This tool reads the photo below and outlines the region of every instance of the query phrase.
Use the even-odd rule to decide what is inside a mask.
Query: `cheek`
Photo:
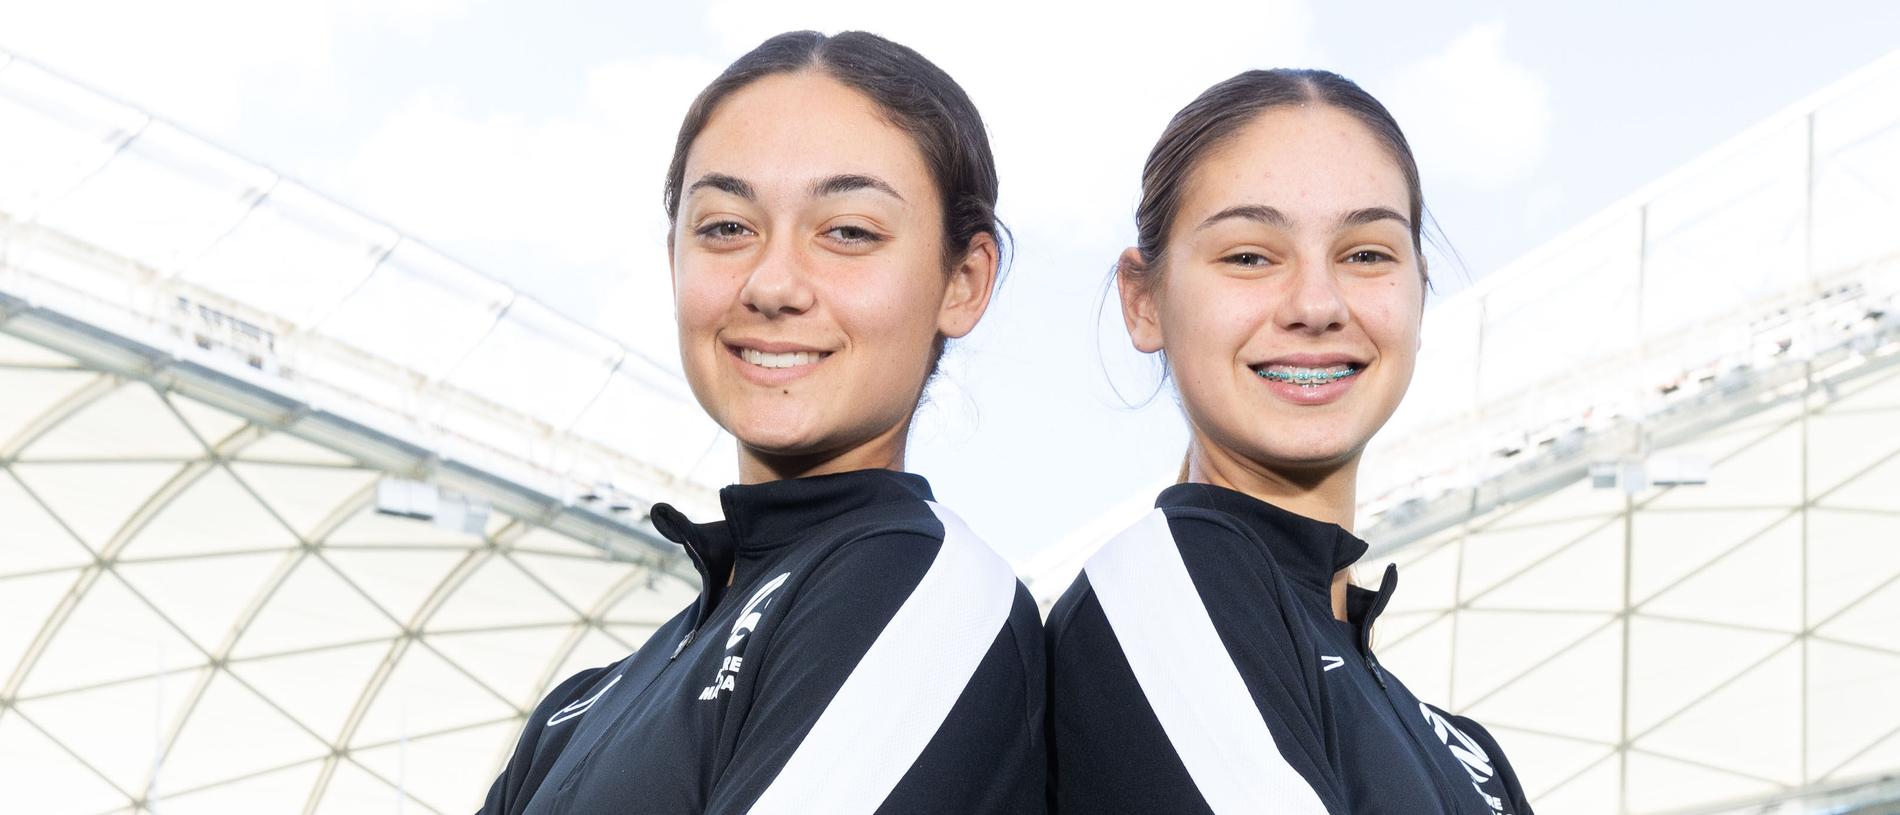
[[[938,305],[943,294],[942,285],[924,270],[884,267],[848,276],[841,276],[826,294],[830,309],[847,334],[858,342],[873,346],[867,349],[875,355],[887,358],[915,354],[914,346],[921,342],[927,344],[936,334]]]
[[[1172,366],[1189,370],[1208,371],[1223,369],[1231,365],[1265,318],[1265,307],[1243,286],[1219,284],[1223,281],[1184,281],[1181,285],[1171,286],[1160,310],[1163,333]]]
[[[675,275],[675,307],[682,334],[696,334],[714,329],[720,319],[737,299],[737,287],[727,276],[718,274],[714,270],[693,266],[683,266]]]
[[[1422,317],[1415,286],[1409,287],[1398,281],[1390,281],[1367,289],[1354,308],[1355,316],[1376,346],[1381,356],[1391,361],[1408,363],[1415,358],[1419,344]]]

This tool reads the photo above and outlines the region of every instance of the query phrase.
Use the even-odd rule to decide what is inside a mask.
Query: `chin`
[[[1357,457],[1363,446],[1330,439],[1277,439],[1260,444],[1256,449],[1260,462],[1295,470],[1316,470],[1333,469],[1351,462]]]
[[[795,429],[771,428],[734,427],[731,431],[736,440],[743,446],[760,453],[783,457],[793,457],[808,454],[822,445],[810,435]]]
[[[766,410],[762,411],[729,411],[723,416],[716,417],[719,424],[741,444],[754,450],[775,455],[794,455],[817,446],[819,441],[811,427],[812,419],[801,411]]]

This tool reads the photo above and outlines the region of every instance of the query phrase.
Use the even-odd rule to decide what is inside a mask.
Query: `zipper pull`
[[[675,649],[669,657],[669,662],[675,660],[694,639],[696,634],[697,629],[693,629],[688,632],[677,645]]]
[[[1387,684],[1377,660],[1374,656],[1367,654],[1366,659],[1366,663],[1368,668],[1374,677],[1377,683],[1382,690],[1387,690]]]

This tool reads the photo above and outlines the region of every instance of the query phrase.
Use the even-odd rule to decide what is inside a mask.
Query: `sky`
[[[1171,114],[1207,86],[1248,67],[1324,67],[1355,79],[1390,107],[1413,143],[1442,243],[1427,251],[1441,300],[1757,121],[1900,46],[1900,3],[1621,2],[1554,4],[1174,0],[1163,5],[982,0],[936,5],[746,0],[676,3],[399,0],[129,2],[0,0],[0,46],[141,107],[412,234],[574,318],[665,360],[676,356],[659,189],[680,118],[692,96],[726,64],[772,33],[799,28],[873,30],[918,49],[963,84],[987,119],[1003,185],[999,211],[1017,239],[1012,266],[983,325],[953,348],[913,432],[908,468],[930,477],[938,497],[1018,564],[1172,475],[1187,433],[1153,362],[1129,349],[1114,302],[1104,302],[1109,264],[1131,240],[1141,161]]]

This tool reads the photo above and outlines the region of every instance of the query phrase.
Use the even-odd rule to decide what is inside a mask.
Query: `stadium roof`
[[[529,709],[553,680],[622,657],[695,594],[697,580],[679,549],[656,538],[644,514],[659,499],[708,515],[727,451],[674,373],[390,228],[136,110],[0,52],[0,355],[0,791],[0,809],[25,812],[264,811],[472,810]]]
[[[723,443],[665,367],[567,320],[417,241],[132,108],[0,53],[0,338],[0,782],[9,806],[33,812],[470,810],[531,702],[566,671],[620,657],[692,594],[690,570],[641,517],[655,499],[707,511]],[[1379,634],[1387,658],[1420,692],[1491,724],[1540,800],[1585,811],[1702,811],[1850,786],[1900,767],[1900,626],[1900,370],[1894,305],[1900,270],[1900,60],[1889,59],[1750,132],[1432,313],[1416,394],[1370,456],[1365,528],[1406,581]]]

